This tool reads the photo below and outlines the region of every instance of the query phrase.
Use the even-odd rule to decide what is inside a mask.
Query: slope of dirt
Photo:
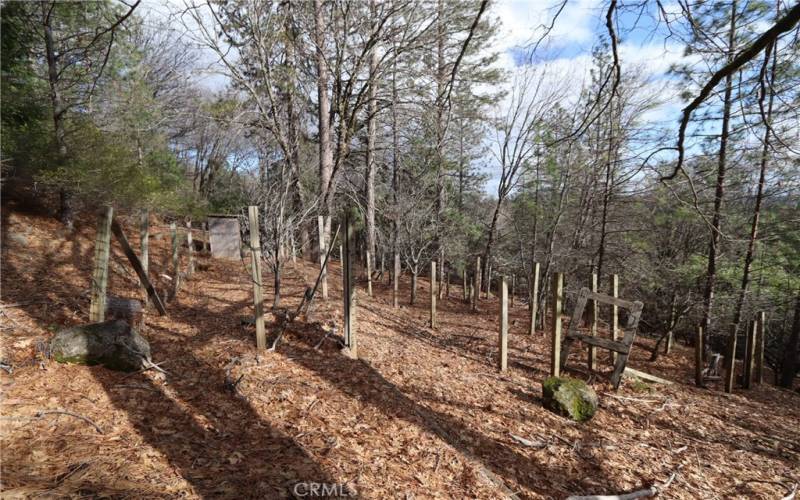
[[[251,282],[246,264],[198,257],[199,270],[168,306],[168,317],[149,312],[143,332],[168,375],[151,371],[130,375],[95,367],[60,365],[45,358],[43,348],[57,329],[87,321],[94,232],[90,223],[68,236],[51,220],[3,209],[2,320],[3,358],[15,366],[12,375],[2,371],[2,497],[67,496],[254,498],[292,498],[294,484],[305,481],[342,484],[363,498],[501,498],[510,491],[524,498],[559,498],[578,493],[619,493],[662,482],[678,471],[665,498],[781,498],[800,478],[800,395],[766,385],[731,395],[692,387],[692,351],[681,346],[655,363],[647,362],[649,340],[638,340],[630,365],[677,382],[669,387],[627,381],[614,393],[601,374],[591,379],[601,398],[601,411],[588,423],[577,425],[542,408],[540,383],[547,373],[550,348],[547,334],[526,335],[527,311],[521,304],[512,309],[509,371],[497,372],[497,299],[483,300],[481,313],[473,314],[458,298],[461,287],[451,287],[451,297],[440,302],[437,330],[428,329],[427,280],[420,280],[419,304],[393,309],[388,281],[375,282],[375,298],[358,291],[358,361],[342,355],[331,338],[314,348],[332,327],[341,332],[340,263],[331,263],[329,300],[316,302],[308,320],[294,324],[275,353],[256,353],[253,328],[241,325],[241,318],[252,313]],[[284,279],[284,306],[294,306],[317,274],[314,264],[289,264]],[[143,296],[116,243],[108,292],[121,296]],[[168,284],[169,240],[163,228],[156,228],[151,251],[151,272],[162,291]],[[577,347],[569,365],[580,369],[585,363],[586,351]],[[226,390],[226,382],[242,377],[236,391]],[[409,297],[408,277],[401,281],[402,297]],[[276,332],[275,317],[268,315],[270,337]],[[523,446],[511,434],[533,441],[536,446]],[[264,287],[268,305],[272,301],[271,286]],[[59,409],[73,414],[38,413]],[[578,369],[571,376],[590,378]]]

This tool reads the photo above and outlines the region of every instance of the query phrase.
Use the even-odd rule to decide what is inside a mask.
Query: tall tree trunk
[[[531,243],[531,258],[530,271],[528,280],[529,290],[532,290],[534,279],[535,266],[537,255],[538,232],[539,212],[539,194],[540,172],[540,163],[541,155],[537,153],[535,169],[534,200],[534,206],[533,223]],[[529,309],[533,309],[533,304],[539,299],[529,294],[530,298]],[[534,323],[532,326],[532,332],[535,331],[535,325],[536,318],[532,318]]]
[[[437,0],[436,64],[436,89],[437,93],[436,104],[436,140],[434,160],[436,164],[436,188],[435,211],[435,244],[434,248],[437,252],[443,246],[442,235],[442,220],[444,213],[444,196],[445,192],[444,173],[445,112],[445,103],[443,98],[448,78],[445,61],[445,37],[444,0]]]
[[[755,253],[758,236],[761,209],[765,184],[766,172],[768,165],[770,153],[771,129],[771,119],[773,110],[774,94],[772,90],[776,69],[777,49],[774,45],[771,53],[772,61],[768,85],[765,81],[760,97],[760,105],[763,106],[766,92],[769,92],[765,118],[758,182],[747,250],[745,257],[741,284],[734,310],[733,323],[731,334],[733,338],[737,335],[744,305],[750,282],[751,267],[755,257]],[[733,342],[732,338],[728,342]]]
[[[602,203],[602,208],[600,234],[600,240],[597,255],[597,266],[596,271],[598,279],[602,281],[602,276],[603,266],[605,261],[608,219],[608,215],[613,186],[615,154],[614,131],[614,115],[613,94],[611,97],[612,101],[609,107],[609,120],[608,143],[605,180]]]
[[[392,131],[392,170],[391,187],[393,208],[392,227],[392,255],[398,255],[399,219],[400,215],[398,209],[398,184],[399,162],[399,147],[398,124],[397,108],[398,102],[397,77],[397,54],[395,54],[392,70],[392,102],[391,109]],[[392,283],[394,283],[395,277],[394,272],[392,275]]]
[[[58,165],[64,166],[68,152],[66,141],[65,118],[66,109],[63,102],[59,86],[59,56],[56,52],[53,36],[52,20],[51,16],[52,8],[51,2],[42,2],[40,6],[42,10],[46,58],[48,69],[48,80],[54,128],[54,134],[58,152]],[[59,212],[59,220],[71,231],[74,225],[74,218],[73,195],[68,189],[62,187],[59,192],[60,201]]]
[[[367,240],[367,250],[371,255],[376,256],[375,200],[375,151],[377,128],[377,103],[376,96],[378,57],[377,47],[373,47],[370,54],[369,67],[370,80],[368,90],[368,122],[366,160],[366,174],[365,178],[366,190],[366,218]],[[370,10],[373,18],[377,18],[375,0],[370,0]]]
[[[712,228],[708,248],[708,258],[705,289],[703,300],[703,311],[702,324],[706,337],[711,337],[712,331],[710,327],[716,281],[716,269],[718,250],[720,240],[721,214],[724,196],[724,189],[727,161],[727,146],[729,134],[732,94],[732,75],[727,75],[725,83],[722,124],[718,162],[718,167],[714,203],[714,211],[712,221]],[[734,0],[731,7],[730,26],[728,40],[728,51],[727,60],[730,61],[734,57],[735,43],[736,11],[736,0]]]
[[[300,123],[300,117],[295,104],[295,91],[297,87],[296,76],[298,72],[295,52],[296,34],[293,24],[292,2],[286,2],[287,11],[284,22],[284,29],[286,33],[287,41],[285,51],[285,56],[288,75],[292,75],[292,79],[287,83],[284,91],[288,118],[287,131],[287,137],[290,149],[289,156],[289,168],[291,187],[292,204],[295,213],[302,213],[305,204],[303,197],[302,186],[300,182],[300,155],[299,151]],[[299,226],[300,246],[300,253],[308,259],[308,253],[311,247],[308,223],[304,223]]]
[[[324,230],[326,241],[330,241],[330,218],[333,206],[333,185],[332,181],[333,167],[333,154],[331,141],[330,120],[330,102],[328,94],[328,84],[329,74],[324,52],[325,42],[325,22],[323,8],[323,0],[314,0],[315,26],[316,61],[317,73],[319,149],[319,166],[321,210],[326,217]]]
[[[709,242],[706,286],[704,297],[703,326],[707,336],[712,332],[710,326],[716,280],[718,247],[721,240],[721,213],[724,196],[724,186],[727,162],[727,145],[729,137],[733,79],[733,75],[727,75],[726,80],[723,107],[723,114],[717,177],[712,224],[712,232]],[[727,369],[725,377],[725,392],[731,392],[732,390],[736,351],[735,345],[737,332],[734,327],[730,332],[726,365]],[[737,2],[733,0],[731,7],[730,24],[728,36],[727,61],[730,62],[734,56],[735,50],[736,12]]]

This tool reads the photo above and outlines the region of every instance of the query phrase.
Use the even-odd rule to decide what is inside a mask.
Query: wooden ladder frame
[[[643,307],[643,303],[639,301],[632,302],[612,296],[594,292],[585,287],[580,290],[577,302],[561,350],[560,365],[562,369],[565,367],[571,346],[575,340],[594,346],[618,353],[613,372],[610,379],[615,389],[619,386],[635,336]],[[624,328],[624,335],[621,341],[597,337],[590,335],[578,333],[578,328],[588,300],[592,300],[596,303],[614,305],[626,309],[630,312],[627,323]]]

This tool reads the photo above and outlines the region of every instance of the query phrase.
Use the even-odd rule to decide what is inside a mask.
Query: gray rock
[[[583,381],[566,377],[549,377],[542,383],[543,401],[545,407],[564,416],[568,416],[575,421],[582,422],[591,419],[598,407],[598,398],[593,388],[587,385]]]
[[[7,231],[6,237],[9,241],[13,242],[20,246],[28,246],[29,242],[25,234],[20,233],[12,231]]]
[[[102,364],[110,369],[122,371],[134,371],[145,367],[144,359],[151,362],[150,347],[147,341],[133,328],[127,322],[120,320],[113,320],[104,322],[77,326],[59,331],[51,341],[51,355],[57,362],[90,365]]]

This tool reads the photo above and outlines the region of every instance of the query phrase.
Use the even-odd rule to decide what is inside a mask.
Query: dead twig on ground
[[[123,380],[127,379],[136,375],[142,373],[151,369],[155,369],[155,370],[165,374],[165,375],[169,373],[159,367],[160,365],[167,364],[168,360],[157,363],[153,363],[146,359],[142,357],[145,367],[139,370],[129,374],[124,377]]]
[[[27,418],[34,419],[41,419],[49,415],[64,415],[71,416],[78,419],[83,421],[95,428],[96,431],[101,434],[104,434],[103,430],[93,421],[87,417],[77,413],[65,410],[59,409],[52,410],[41,410],[37,411],[34,415]]]
[[[617,495],[599,495],[577,496],[571,496],[566,499],[569,500],[632,500],[640,498],[655,496],[667,489],[673,482],[683,465],[680,465],[670,476],[664,483],[659,484],[655,484],[649,487],[629,493]]]
[[[546,442],[540,441],[532,441],[513,434],[508,434],[513,440],[522,445],[528,447],[540,449],[547,446]]]

